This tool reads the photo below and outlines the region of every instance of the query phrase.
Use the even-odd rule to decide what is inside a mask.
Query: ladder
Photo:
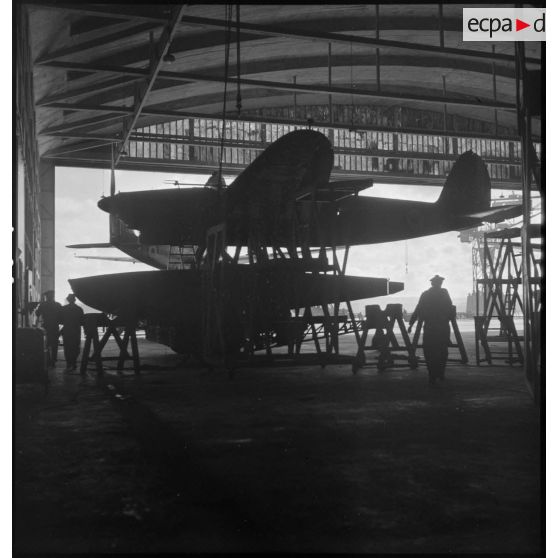
[[[176,269],[188,269],[195,263],[196,255],[196,246],[192,245],[170,245],[169,250],[167,266],[167,270]]]

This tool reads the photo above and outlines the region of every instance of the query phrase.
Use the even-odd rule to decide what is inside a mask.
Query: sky
[[[467,294],[472,292],[472,246],[459,240],[455,231],[442,234],[404,241],[352,247],[349,256],[347,274],[359,276],[382,277],[405,283],[405,291],[386,297],[357,301],[353,305],[354,311],[364,311],[365,304],[401,303],[411,312],[421,292],[430,286],[429,279],[436,273],[446,278],[444,285],[449,291],[459,311],[464,311]],[[85,259],[75,257],[84,255],[118,257],[127,256],[115,248],[78,250],[67,248],[67,244],[109,242],[109,216],[96,206],[99,199],[110,192],[110,172],[105,170],[58,167],[56,171],[55,287],[57,300],[62,302],[71,291],[67,279],[78,277],[154,269],[145,264]],[[147,172],[116,171],[116,191],[127,191],[157,189],[174,187],[164,182],[169,180],[204,185],[207,175],[183,175]],[[440,187],[382,185],[377,184],[360,195],[407,199],[434,202],[439,195]],[[228,185],[233,177],[224,176]]]

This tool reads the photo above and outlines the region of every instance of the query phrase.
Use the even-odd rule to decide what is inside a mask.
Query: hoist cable
[[[241,77],[240,54],[240,6],[238,3],[236,6],[236,40],[237,54],[236,58],[237,60],[237,96],[236,100],[237,116],[240,117],[242,105],[241,92]]]
[[[232,6],[228,5],[226,7],[226,19],[227,23],[225,47],[225,66],[224,89],[223,104],[221,137],[219,162],[218,179],[217,187],[219,192],[221,190],[222,178],[222,168],[224,151],[226,120],[227,87],[229,72],[229,60],[231,36]]]

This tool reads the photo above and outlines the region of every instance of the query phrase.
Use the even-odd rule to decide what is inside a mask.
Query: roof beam
[[[94,141],[89,141],[85,143],[67,145],[63,145],[57,148],[52,149],[44,153],[43,157],[47,158],[52,157],[57,157],[61,155],[94,149],[109,144],[114,143],[114,140],[96,140]]]
[[[456,48],[405,42],[343,34],[305,30],[294,30],[287,27],[240,22],[240,30],[249,33],[260,35],[287,37],[302,39],[317,40],[334,43],[345,43],[362,44],[379,47],[386,47],[428,52],[444,53],[449,55],[498,61],[509,63],[515,63],[515,56],[511,55],[467,49]],[[146,16],[136,13],[116,11],[102,6],[91,5],[82,7],[78,4],[65,4],[41,2],[41,6],[54,8],[94,15],[103,15],[120,19],[132,19],[141,20],[155,24],[165,23],[165,18],[153,16]],[[187,24],[218,28],[226,28],[227,22],[223,20],[191,16],[183,16],[181,22]],[[526,57],[526,63],[541,65],[541,60],[533,57]]]
[[[362,44],[379,47],[397,48],[418,51],[442,53],[454,56],[471,57],[510,63],[515,63],[515,56],[505,54],[449,47],[397,41],[336,33],[291,29],[287,27],[240,22],[239,27],[241,31],[263,35],[325,41],[331,43],[343,43]],[[226,28],[227,22],[222,20],[192,16],[185,16],[181,19],[183,23],[212,27]],[[540,65],[541,61],[535,58],[526,58],[526,62]]]
[[[79,13],[84,15],[101,16],[117,19],[143,21],[162,24],[166,24],[167,18],[160,16],[153,16],[143,15],[137,12],[137,6],[128,11],[122,11],[122,5],[117,9],[114,4],[90,4],[68,3],[63,3],[55,1],[40,1],[34,2],[31,0],[28,4],[35,5],[41,8],[46,8]],[[145,7],[145,5],[140,6]]]
[[[185,5],[181,5],[173,8],[168,24],[162,32],[151,61],[148,76],[146,81],[138,90],[135,96],[135,101],[132,115],[125,121],[122,141],[117,150],[114,160],[114,166],[116,167],[125,147],[125,144],[133,130],[145,104],[163,63],[163,58],[169,47],[180,23]]]
[[[100,93],[131,84],[143,78],[144,76],[140,77],[127,76],[115,78],[101,82],[97,81],[83,86],[83,87],[71,89],[45,97],[37,102],[36,106],[41,107],[53,102],[65,101],[65,100],[85,95],[99,94]]]
[[[382,66],[403,66],[407,65],[422,66],[429,68],[444,66],[453,69],[465,70],[471,72],[493,74],[492,68],[482,61],[453,59],[430,55],[411,58],[408,54],[382,56]],[[260,74],[264,72],[291,71],[299,71],[309,68],[325,67],[325,62],[321,56],[314,55],[305,57],[289,58],[279,58],[268,61],[261,60],[243,63],[243,74]],[[120,82],[92,80],[89,74],[81,80],[86,79],[86,84],[79,87],[70,88],[63,92],[43,98],[37,102],[37,106],[54,101],[62,101],[84,95],[93,95],[116,88]],[[331,57],[331,67],[363,66],[375,64],[375,58],[364,54],[351,57],[347,55],[342,54]],[[514,79],[515,75],[513,67],[499,66],[496,70],[496,75],[501,77]],[[136,79],[143,79],[145,74],[140,74],[141,69],[136,78],[131,76],[121,84],[131,83]],[[215,66],[212,71],[218,71]]]
[[[64,48],[45,54],[37,59],[34,63],[41,64],[63,57],[78,54],[91,49],[104,46],[110,43],[120,41],[126,38],[150,31],[157,27],[160,27],[160,23],[144,23],[130,28],[125,31],[121,30],[117,32],[107,35],[98,37],[72,46]]]
[[[362,89],[288,83],[283,83],[272,81],[241,78],[239,82],[243,85],[262,88],[284,90],[305,93],[319,93],[355,96],[369,98],[377,98],[406,101],[486,108],[493,108],[507,110],[515,110],[515,105],[511,103],[502,103],[492,99],[474,100],[463,98],[454,98],[438,95],[426,96],[422,95],[406,94],[373,91]],[[223,83],[226,79],[221,76],[210,76],[194,73],[182,73],[163,71],[158,71],[154,77],[151,70],[105,65],[54,62],[48,64],[73,70],[84,71],[95,71],[138,76],[149,74],[149,91],[151,90],[157,73],[159,77],[186,82],[204,82]],[[43,106],[55,106],[51,102]],[[142,106],[146,100],[144,95]]]
[[[103,116],[97,116],[92,118],[81,120],[77,120],[73,122],[67,122],[63,124],[43,129],[45,130],[38,131],[38,135],[48,135],[51,133],[57,134],[56,133],[69,131],[88,126],[96,126],[115,120],[121,120],[122,116],[121,114],[107,114]]]

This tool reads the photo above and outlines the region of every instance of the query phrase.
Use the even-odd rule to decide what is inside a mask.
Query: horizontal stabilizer
[[[77,258],[84,259],[97,260],[112,261],[116,261],[134,263],[138,262],[138,260],[134,258],[130,257],[112,257],[92,256],[74,256]]]
[[[369,178],[367,179],[349,179],[345,180],[331,181],[326,184],[314,188],[308,187],[301,190],[297,195],[297,201],[319,201],[326,202],[337,201],[354,195],[361,191],[369,188],[373,186],[373,180]]]
[[[339,189],[350,190],[355,189],[360,190],[368,188],[373,186],[373,179],[370,178],[366,179],[354,179],[342,180],[330,181],[329,184],[331,186],[335,189]]]
[[[509,206],[503,206],[495,207],[479,212],[465,214],[464,216],[489,222],[498,222],[506,219],[510,219],[521,216],[523,209],[522,205],[511,205]]]
[[[91,243],[89,244],[80,244],[68,245],[65,247],[70,248],[77,249],[98,248],[113,248],[114,246],[113,244],[109,243]]]

